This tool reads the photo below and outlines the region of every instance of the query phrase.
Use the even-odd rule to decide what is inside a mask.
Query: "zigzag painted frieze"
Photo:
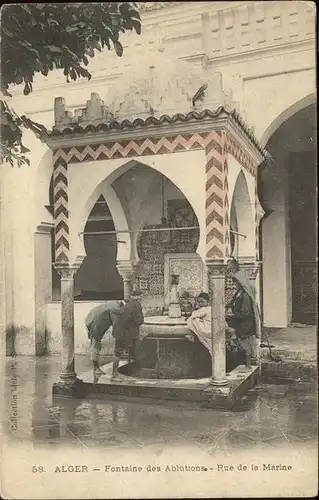
[[[206,166],[206,254],[207,258],[223,258],[225,251],[225,228],[224,224],[225,212],[225,206],[224,204],[225,194],[223,189],[225,176],[224,166],[226,158],[225,137],[225,132],[219,132],[212,137],[210,142],[206,146],[205,150],[207,159]]]
[[[55,230],[57,231],[55,232],[58,232],[63,229],[68,235],[69,231],[69,228],[67,224],[64,220],[60,220],[60,221],[56,226]]]
[[[56,241],[55,248],[57,249],[63,246],[67,249],[69,249],[69,243],[65,237],[63,236],[62,236]]]
[[[65,205],[61,203],[55,211],[54,213],[55,219],[55,220],[59,219],[59,217],[61,214],[64,215],[65,219],[64,220],[67,225],[66,219],[67,221],[68,215],[68,210],[65,206]],[[60,198],[58,201],[59,201],[62,199]]]
[[[60,182],[61,182],[65,185],[69,184],[68,183],[67,178],[62,172],[59,172],[54,179],[54,187]]]
[[[226,141],[226,145],[228,153],[232,155],[248,172],[257,177],[257,168],[254,162],[238,142],[227,134]]]
[[[54,159],[64,160],[67,163],[75,163],[89,161],[102,160],[116,158],[124,158],[134,156],[164,154],[192,149],[200,149],[205,148],[207,155],[213,148],[219,157],[222,156],[222,147],[218,140],[218,131],[197,134],[180,134],[175,136],[171,136],[158,138],[147,138],[132,140],[125,140],[85,146],[80,146],[55,150]],[[251,173],[255,174],[255,168],[252,160],[247,153],[243,151],[239,143],[226,134],[227,148],[229,153],[235,156],[238,161]],[[216,166],[220,168],[217,157],[215,156]]]
[[[67,162],[61,157],[55,160],[53,176],[54,207],[55,237],[55,262],[68,262],[69,242],[68,210],[68,171]]]
[[[221,189],[223,189],[223,184],[221,180],[218,176],[214,175],[212,175],[212,176],[206,183],[206,190],[209,190],[212,185],[214,184]]]
[[[213,203],[217,203],[217,206],[218,204],[220,208],[224,208],[224,203],[222,195],[220,195],[215,192],[213,192],[206,200],[206,208],[209,208]],[[222,193],[221,191],[220,194]]]
[[[207,235],[206,241],[209,242],[217,238],[221,244],[222,242],[223,244],[224,240],[223,233],[216,228],[215,228],[211,230]]]
[[[210,132],[196,133],[189,134],[185,133],[157,138],[149,137],[132,140],[124,140],[59,149],[55,151],[54,156],[55,165],[54,174],[54,206],[56,261],[68,260],[69,244],[68,209],[68,164],[73,163],[120,158],[127,158],[137,156],[158,155],[198,149],[204,149],[206,154],[206,254],[208,258],[215,258],[219,259],[229,255],[230,238],[228,194],[228,175],[227,154],[232,154],[242,166],[256,176],[256,168],[252,159],[242,148],[238,142],[225,131],[214,130]]]
[[[56,256],[55,261],[58,262],[68,262],[68,252],[64,252],[63,250],[58,253],[58,255],[56,252]]]
[[[55,159],[62,159],[68,163],[71,163],[96,160],[116,158],[124,158],[132,156],[150,155],[159,154],[164,154],[192,149],[200,149],[208,147],[212,140],[217,143],[218,152],[220,150],[220,146],[214,138],[219,134],[215,132],[199,134],[180,134],[175,136],[156,138],[148,138],[126,141],[118,141],[94,145],[85,146],[84,148],[76,147],[61,149],[55,152]]]
[[[57,202],[62,196],[67,203],[68,200],[68,195],[65,191],[62,186],[60,187],[59,185],[59,189],[54,196],[54,202]]]
[[[213,138],[207,146],[206,149],[206,153],[208,153],[212,150],[214,149],[218,154],[222,156],[223,151],[221,145],[215,140]]]
[[[214,209],[206,218],[206,224],[208,227],[210,223],[214,220],[216,220],[220,225],[221,227],[223,224],[223,219],[220,214],[218,214]]]

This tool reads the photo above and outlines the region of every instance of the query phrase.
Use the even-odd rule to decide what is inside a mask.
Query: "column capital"
[[[208,277],[214,277],[219,278],[225,277],[226,272],[227,268],[227,265],[223,259],[217,260],[218,259],[215,259],[211,260],[206,260],[206,264],[208,271]]]
[[[239,263],[240,269],[241,269],[247,273],[250,279],[256,279],[262,263],[261,261],[249,262],[243,262],[239,261]]]
[[[64,279],[73,279],[75,275],[80,267],[84,259],[80,262],[78,261],[72,264],[72,265],[67,262],[55,262],[53,265],[56,270],[63,280]]]
[[[122,277],[124,282],[125,281],[131,281],[133,277],[134,271],[134,267],[131,261],[118,261],[116,265],[117,268],[119,273]]]

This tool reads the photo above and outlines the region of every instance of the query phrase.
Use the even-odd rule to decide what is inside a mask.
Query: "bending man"
[[[94,375],[102,375],[104,373],[99,366],[99,356],[101,349],[101,342],[104,335],[109,328],[113,326],[123,305],[123,301],[108,301],[91,310],[87,316],[85,322],[88,332],[88,336],[90,340],[90,358],[93,364]]]
[[[136,358],[136,351],[139,334],[139,327],[144,323],[144,318],[140,301],[142,293],[137,291],[131,293],[130,299],[121,309],[116,322],[113,327],[112,334],[116,341],[113,360],[113,370],[112,377],[114,378],[120,376],[118,370],[120,359],[126,349],[133,355],[133,358]]]

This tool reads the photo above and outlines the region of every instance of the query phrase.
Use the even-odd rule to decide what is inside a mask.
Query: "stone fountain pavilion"
[[[54,394],[74,396],[98,393],[109,395],[194,400],[208,406],[229,406],[255,382],[259,372],[258,367],[243,375],[237,368],[226,374],[225,321],[225,298],[230,291],[225,262],[234,254],[258,286],[259,277],[258,230],[262,212],[257,195],[257,168],[265,157],[265,152],[244,120],[244,114],[233,99],[231,90],[224,88],[221,74],[183,61],[170,59],[161,51],[153,50],[152,58],[144,57],[133,69],[128,68],[103,100],[94,92],[83,108],[70,112],[62,96],[55,99],[55,126],[41,138],[53,151],[54,266],[61,278],[62,370],[53,389]],[[77,376],[74,358],[74,279],[86,258],[84,238],[86,220],[96,201],[103,194],[113,218],[117,243],[116,267],[124,283],[124,297],[129,296],[132,286],[142,289],[146,320],[142,330],[143,337],[153,337],[156,353],[166,353],[185,349],[185,318],[158,318],[171,304],[170,288],[172,275],[179,275],[179,290],[189,290],[193,296],[202,290],[210,292],[212,312],[212,340],[213,350],[210,373],[200,377],[165,378],[165,367],[157,377],[133,377],[124,361],[122,371],[128,374],[126,381],[112,382],[108,374],[95,381],[90,373]],[[140,250],[143,233],[143,216],[151,211],[152,193],[147,189],[138,211],[133,206],[139,196],[131,192],[133,201],[120,195],[118,178],[131,170],[138,179],[146,179],[150,169],[176,187],[186,200],[194,217],[175,224],[165,222],[155,231],[164,247],[159,281],[148,282],[143,273],[147,253]],[[171,242],[180,229],[186,237],[174,246]],[[157,248],[157,240],[151,237],[148,248]],[[193,348],[188,342],[187,349]]]

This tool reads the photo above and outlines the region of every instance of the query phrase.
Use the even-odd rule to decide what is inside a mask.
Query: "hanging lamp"
[[[163,175],[161,177],[161,201],[162,215],[161,219],[160,228],[169,228],[169,226],[167,218],[165,215],[165,179]],[[161,242],[162,243],[166,243],[170,241],[170,231],[168,230],[166,231],[160,231],[159,234],[159,238]]]

